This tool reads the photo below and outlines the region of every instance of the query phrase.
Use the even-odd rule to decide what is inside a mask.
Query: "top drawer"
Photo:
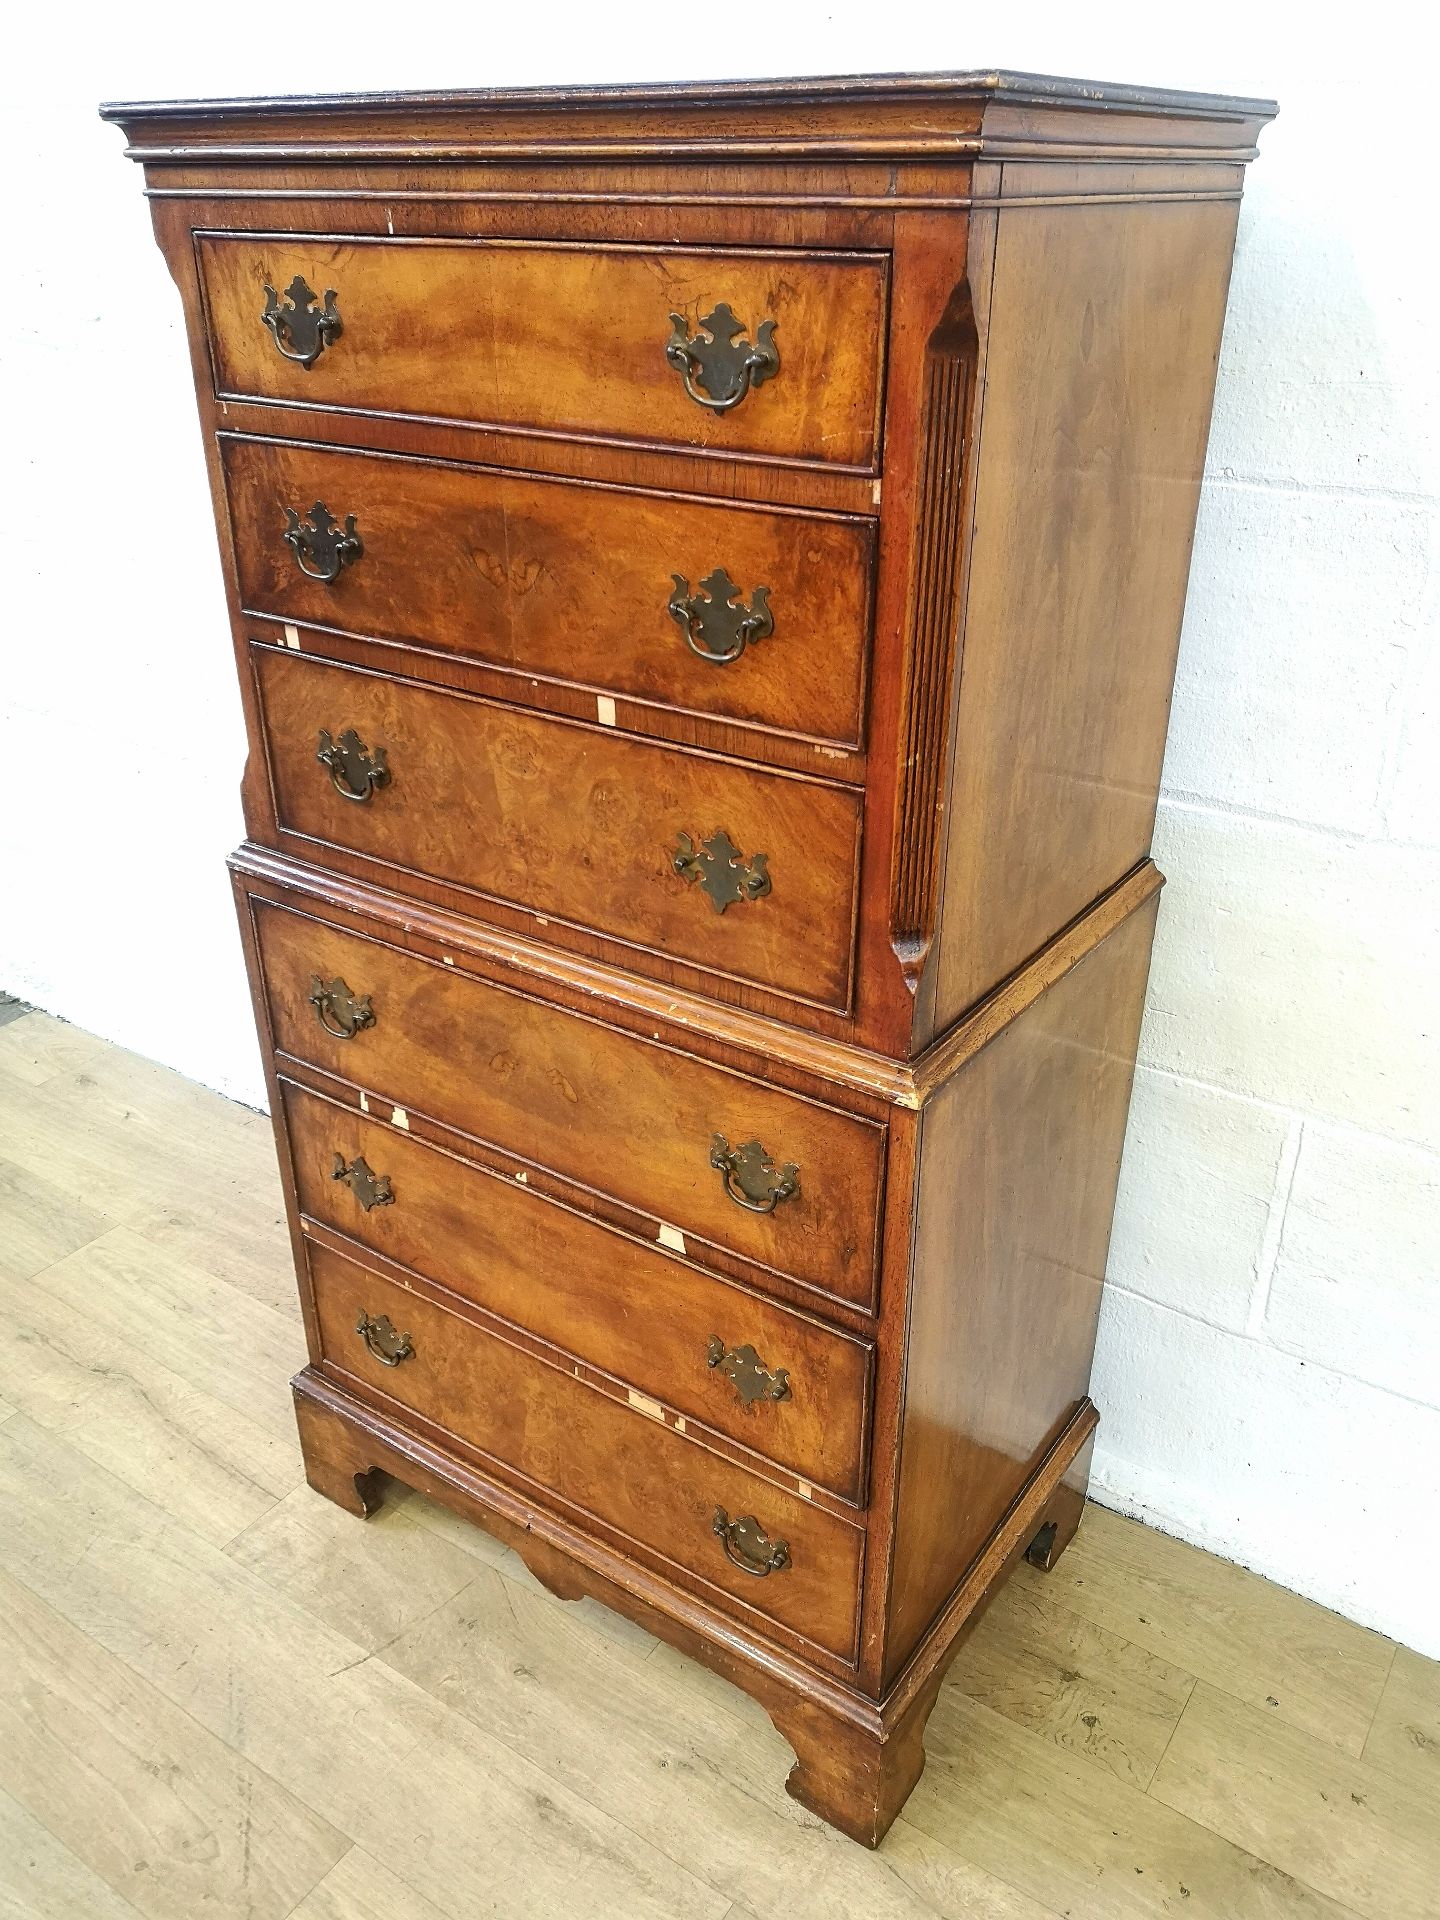
[[[702,251],[501,241],[341,239],[296,235],[198,233],[196,239],[219,396],[710,450],[874,470],[877,462],[887,275],[885,255]],[[715,338],[700,327],[714,316]]]

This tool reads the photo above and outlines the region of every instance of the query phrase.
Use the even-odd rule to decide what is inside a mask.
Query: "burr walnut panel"
[[[621,439],[870,469],[877,464],[887,280],[885,256],[552,245],[513,241],[457,242],[283,234],[197,234],[218,396]],[[770,321],[778,369],[723,413],[691,398],[667,353],[674,313],[697,340],[702,321],[727,305],[751,344]],[[286,357],[265,325],[273,288],[282,312],[313,312],[331,288],[341,329],[308,366]],[[316,300],[285,297],[298,275]]]
[[[402,876],[408,870],[466,889],[481,910],[486,897],[629,943],[639,964],[668,955],[808,1001],[844,1009],[850,992],[860,811],[858,795],[822,782],[751,769],[715,757],[668,748],[367,672],[355,671],[257,647],[253,652],[280,831],[365,855]],[[384,778],[359,802],[342,793],[317,757],[317,740],[354,733],[368,754],[385,755]],[[715,904],[738,871],[766,885],[763,893]],[[702,866],[697,879],[683,878],[675,863],[690,848]]]
[[[394,1127],[287,1083],[284,1102],[300,1207],[307,1216],[422,1275],[677,1411],[853,1502],[862,1492],[870,1356],[868,1344],[707,1274],[651,1243],[616,1232],[499,1174],[489,1174]],[[366,1210],[335,1172],[336,1155],[348,1166],[359,1157],[390,1182],[391,1199]]]
[[[885,1139],[883,1127],[536,999],[285,909],[257,902],[254,907],[266,1001],[275,1043],[285,1053],[367,1088],[384,1103],[406,1105],[528,1163],[608,1194],[674,1233],[692,1250],[715,1246],[863,1308],[873,1304]],[[799,1188],[769,1213],[756,1213],[732,1201],[709,1157],[716,1134],[738,1144],[757,1137],[776,1161],[799,1166]],[[370,1003],[372,1022],[348,1040],[326,1031],[310,998],[313,983],[339,979]]]
[[[780,1486],[710,1451],[674,1428],[612,1399],[445,1307],[313,1244],[309,1253],[324,1368],[412,1411],[468,1447],[525,1476],[536,1488],[633,1540],[674,1576],[703,1586],[732,1609],[773,1619],[835,1659],[852,1662],[864,1532]],[[785,1564],[762,1574],[734,1563],[714,1526],[719,1512],[730,1521],[753,1520],[771,1544],[786,1548]],[[413,1351],[394,1365],[378,1357],[357,1326],[363,1316],[371,1326],[383,1316]]]
[[[549,681],[851,746],[860,745],[869,632],[872,524],[863,519],[769,511],[293,443],[226,436],[221,442],[241,598],[248,612],[496,665],[514,674],[516,700],[543,706]],[[364,552],[327,582],[306,571],[285,539],[288,520],[318,502],[338,517],[354,515]],[[716,598],[700,585],[723,569],[737,589],[730,602],[749,611],[767,596],[773,631],[753,641],[703,617]],[[700,601],[697,637],[668,608],[676,597]],[[739,646],[729,661],[701,657],[708,643],[712,655]]]

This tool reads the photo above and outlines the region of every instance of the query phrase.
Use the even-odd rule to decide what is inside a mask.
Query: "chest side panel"
[[[936,984],[936,1028],[943,1028],[1134,867],[1149,851],[1215,379],[1238,207],[1230,201],[1015,208],[1000,213],[985,349],[985,381],[968,596],[964,617],[955,757]]]

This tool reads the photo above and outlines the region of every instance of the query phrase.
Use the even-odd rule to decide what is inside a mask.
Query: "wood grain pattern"
[[[869,1848],[895,1824],[925,1765],[925,1727],[955,1656],[1021,1563],[1054,1570],[1078,1534],[1097,1421],[1087,1382],[1158,885],[1147,852],[1238,195],[1268,104],[998,75],[122,107],[185,312],[250,741],[236,881],[311,1362],[294,1383],[307,1480],[349,1516],[373,1513],[394,1481],[494,1534],[486,1579],[513,1554],[553,1594],[623,1614],[632,1663],[663,1641],[746,1688],[794,1751],[789,1797]],[[975,1686],[1030,1737],[1139,1793],[1189,1708],[1194,1670],[1048,1596],[1025,1653],[974,1654]],[[665,340],[725,300],[748,330],[775,321],[779,374],[722,414],[687,399]],[[697,584],[716,565],[775,600],[777,633],[725,670],[691,660],[664,622],[670,575]],[[281,569],[280,519],[317,501],[356,520],[366,550],[328,586]],[[307,371],[277,352],[261,310],[297,274],[336,297],[344,328]],[[320,1535],[240,1500],[210,1530],[246,1519],[257,1567],[290,1567],[299,1604],[325,1609]],[[769,865],[773,891],[718,915],[675,855],[720,835]],[[799,1165],[799,1195],[743,1218],[710,1163],[714,1136]],[[713,1334],[792,1371],[795,1398],[738,1413],[699,1356]],[[757,1578],[724,1558],[708,1518],[721,1498],[792,1540],[791,1564]],[[389,780],[359,805],[332,788],[316,746],[349,727],[388,758]],[[366,1640],[423,1626],[377,1559],[372,1587],[330,1617]],[[316,974],[368,996],[376,1020],[350,1041],[322,1035],[309,1003]],[[337,1142],[397,1183],[372,1217],[329,1177]],[[1244,1886],[1242,1850],[1212,1835],[1204,1897],[1216,1912]],[[276,1344],[270,1326],[228,1379],[211,1362],[196,1385],[229,1407]],[[385,1368],[360,1337],[381,1305],[418,1350]],[[121,1267],[119,1293],[166,1368],[181,1358]],[[413,1887],[442,1908],[474,1893],[465,1871]],[[776,1903],[773,1877],[724,1894],[738,1912]],[[667,1911],[706,1907],[715,1883],[679,1883]],[[181,1211],[169,1245],[207,1249],[201,1221]],[[1172,1815],[1154,1859],[1168,1865],[1187,1823]],[[176,1204],[155,1177],[153,1245]],[[1054,1904],[1043,1870],[1016,1897]],[[202,1253],[217,1286],[240,1266]]]
[[[884,1129],[814,1100],[803,1100],[676,1050],[477,978],[459,965],[422,958],[283,908],[260,904],[256,917],[268,1008],[279,1048],[367,1090],[383,1113],[402,1104],[542,1168],[612,1194],[686,1240],[731,1249],[763,1270],[778,1271],[862,1307],[873,1305],[885,1146]],[[708,1157],[717,1132],[736,1142],[758,1137],[776,1160],[800,1166],[800,1190],[770,1214],[752,1214],[729,1199]],[[340,978],[373,1002],[374,1024],[349,1041],[335,1039],[320,1024],[308,995],[315,977]]]
[[[221,1544],[274,1505],[276,1498],[303,1483],[303,1467],[294,1437],[242,1412],[180,1370],[153,1355],[146,1342],[85,1309],[86,1286],[103,1287],[114,1272],[114,1245],[104,1235],[51,1269],[43,1287],[15,1284],[0,1274],[0,1314],[24,1360],[5,1369],[5,1394],[15,1408],[123,1482],[153,1497],[200,1535]]]
[[[1242,1569],[1208,1557],[1197,1562],[1192,1550],[1160,1533],[1137,1536],[1132,1526],[1098,1510],[1052,1578],[1056,1599],[1094,1624],[1104,1627],[1310,1736],[1358,1758],[1380,1707],[1393,1657],[1387,1639],[1295,1594],[1263,1586]],[[1256,1607],[1262,1607],[1270,1638],[1262,1651],[1255,1650]]]
[[[374,239],[206,234],[198,237],[218,395],[558,431],[872,468],[881,392],[886,277],[884,257],[653,251],[613,246],[573,250],[522,243],[472,247]],[[719,303],[728,303],[752,341],[763,320],[773,320],[781,370],[730,412],[717,414],[690,399],[664,354],[674,311],[695,327]],[[345,332],[308,370],[284,359],[261,321],[267,283],[283,290],[298,272],[319,292],[336,287]]]
[[[345,1852],[346,1840],[312,1810],[146,1685],[18,1582],[0,1572],[0,1786],[24,1804],[97,1876],[155,1920],[189,1920],[204,1907],[227,1920],[285,1920],[300,1896]]]
[[[854,1501],[863,1498],[868,1418],[869,1346],[704,1274],[673,1254],[606,1230],[500,1176],[487,1176],[383,1124],[288,1085],[284,1100],[300,1204],[305,1214],[585,1362],[685,1416]],[[783,1365],[789,1374],[785,1399],[746,1402],[706,1358],[712,1336],[729,1348],[752,1345],[771,1371]],[[336,1152],[350,1165],[358,1155],[392,1181],[393,1203],[366,1212],[331,1172]]]
[[[572,1507],[615,1529],[747,1615],[776,1620],[843,1661],[853,1654],[858,1576],[864,1535],[780,1488],[701,1449],[645,1412],[624,1408],[484,1333],[473,1323],[401,1289],[317,1246],[309,1259],[326,1370],[405,1407]],[[787,1541],[791,1564],[760,1579],[733,1564],[711,1528],[717,1507],[732,1518],[755,1517],[771,1539]],[[415,1355],[392,1369],[375,1360],[355,1329],[360,1311],[388,1317],[414,1339]]]
[[[941,928],[938,939],[935,1023],[943,1028],[1149,851],[1230,268],[1236,208],[1208,205],[1031,211],[1000,221],[987,323],[985,385]]]
[[[462,1592],[476,1576],[476,1558],[438,1531],[420,1524],[405,1501],[390,1502],[361,1535],[341,1510],[317,1499],[303,1482],[225,1545],[226,1556],[287,1595],[357,1646],[372,1652],[390,1643]]]
[[[1194,1687],[1195,1677],[1056,1603],[1053,1590],[1041,1574],[1025,1579],[1018,1573],[1007,1589],[1009,1603],[1002,1612],[991,1609],[965,1644],[952,1670],[953,1682],[970,1699],[1065,1750],[1086,1754],[1121,1780],[1148,1788]]]
[[[1029,1736],[1000,1715],[969,1701],[957,1688],[947,1690],[931,1723],[931,1764],[907,1810],[907,1818],[928,1835],[994,1871],[999,1862],[1017,1888],[1046,1903],[1054,1912],[1100,1920],[1167,1920],[1177,1912],[1198,1920],[1344,1920],[1348,1911],[1281,1866],[1157,1801],[1092,1761]]]
[[[312,650],[318,631],[341,630],[406,648],[438,650],[506,669],[509,696],[524,705],[546,705],[554,682],[681,712],[699,712],[834,744],[861,745],[869,629],[871,527],[863,520],[762,512],[642,492],[538,481],[518,475],[227,436],[222,450],[242,600],[247,610],[306,626]],[[697,658],[667,610],[677,573],[698,594],[701,582],[723,566],[748,607],[756,587],[767,588],[775,631],[723,667]],[[356,518],[364,554],[328,585],[307,577],[284,542],[287,508],[305,515],[316,500]]]
[[[1361,1754],[1367,1763],[1409,1779],[1432,1792],[1440,1792],[1440,1665],[1402,1647],[1397,1649]]]
[[[143,1906],[142,1911],[189,1920],[207,1893],[221,1913],[243,1915],[256,1884],[294,1874],[292,1857],[267,1825],[264,1806],[237,1783],[228,1794],[212,1793],[213,1771],[190,1757],[213,1746],[232,1780],[259,1773],[262,1793],[281,1792],[342,1837],[374,1843],[377,1807],[384,1810],[387,1854],[404,1864],[406,1884],[453,1920],[461,1920],[492,1896],[496,1831],[502,1833],[517,1917],[549,1920],[575,1903],[605,1920],[723,1920],[725,1901],[700,1878],[502,1743],[457,1716],[230,1558],[178,1527],[165,1527],[144,1500],[15,1421],[0,1431],[0,1473],[10,1521],[0,1545],[0,1565],[72,1630],[141,1702],[133,1736],[138,1753],[163,1756],[154,1795],[218,1803],[211,1837],[196,1823],[155,1847],[154,1877],[181,1879],[187,1904]],[[89,1832],[91,1799],[83,1788],[72,1795],[77,1838]],[[170,1727],[178,1722],[190,1747],[165,1766]],[[103,1752],[80,1737],[74,1751],[80,1768]],[[115,1848],[115,1839],[102,1814],[92,1847]],[[248,1833],[253,1866],[227,1840]],[[317,1857],[312,1881],[329,1867]]]
[[[1201,1682],[1197,1686],[1156,1775],[1153,1796],[1250,1851],[1262,1844],[1277,1865],[1368,1920],[1430,1920],[1440,1879],[1440,1824],[1434,1820],[1434,1799],[1421,1782],[1403,1780],[1332,1750],[1325,1751],[1265,1713]],[[1374,1871],[1377,1851],[1385,1862],[1382,1874]]]
[[[925,1111],[921,1143],[907,1385],[900,1453],[895,1582],[891,1597],[888,1670],[907,1655],[996,1525],[1019,1484],[1087,1388],[1157,903],[1153,898],[954,1078]]]
[[[555,937],[573,922],[627,942],[635,965],[645,967],[650,953],[674,953],[721,974],[760,982],[799,998],[842,1007],[848,1002],[853,951],[859,809],[855,795],[837,788],[685,754],[377,676],[258,648],[253,651],[279,830],[323,849],[350,849],[380,863],[393,881],[413,870],[465,889],[473,912],[489,897],[525,908]],[[722,829],[745,858],[768,855],[771,891],[718,912],[701,887],[678,876],[673,863],[683,833],[698,848]],[[340,797],[316,757],[317,736],[350,728],[389,757],[390,783],[364,805]]]
[[[138,1909],[112,1888],[58,1839],[20,1802],[0,1790],[0,1912],[9,1920],[26,1920],[42,1914],[46,1920],[134,1920]]]

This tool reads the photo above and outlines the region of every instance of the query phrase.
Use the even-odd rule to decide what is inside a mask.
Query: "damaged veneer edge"
[[[687,992],[660,987],[609,967],[467,919],[438,906],[402,898],[362,881],[310,867],[250,842],[231,857],[231,871],[242,880],[274,885],[441,949],[444,963],[454,965],[454,955],[603,1000],[682,1035],[704,1037],[755,1055],[758,1076],[771,1059],[905,1110],[920,1111],[939,1087],[1093,951],[1165,884],[1163,876],[1148,857],[910,1062],[897,1060]]]

